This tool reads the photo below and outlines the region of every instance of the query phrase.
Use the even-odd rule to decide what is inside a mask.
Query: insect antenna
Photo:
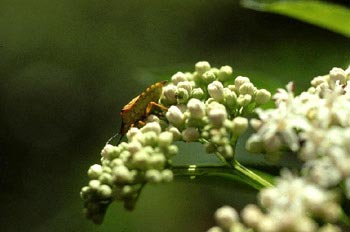
[[[120,137],[117,144],[118,145],[121,141],[124,136],[118,132],[115,134],[111,137],[110,137],[106,143],[106,145],[111,143],[110,142],[118,136],[120,136]]]

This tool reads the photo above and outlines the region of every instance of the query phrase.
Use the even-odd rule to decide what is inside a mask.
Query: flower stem
[[[243,166],[237,162],[233,166],[221,165],[202,165],[204,166],[196,165],[185,165],[173,166],[172,169],[176,177],[177,176],[188,176],[192,177],[203,176],[223,176],[228,177],[231,179],[240,181],[245,183],[249,185],[258,190],[263,188],[272,186],[272,184],[258,175]]]

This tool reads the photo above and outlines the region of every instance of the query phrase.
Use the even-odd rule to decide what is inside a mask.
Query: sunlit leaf
[[[328,2],[312,0],[279,1],[268,1],[246,0],[242,0],[241,2],[243,6],[252,9],[260,11],[264,11],[288,16],[332,31],[343,35],[350,38],[350,9],[343,6]]]

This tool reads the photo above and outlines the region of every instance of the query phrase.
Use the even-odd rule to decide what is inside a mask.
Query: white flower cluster
[[[88,174],[90,180],[89,185],[82,188],[81,195],[85,202],[86,217],[97,223],[101,223],[107,207],[114,200],[123,201],[125,208],[132,209],[144,184],[166,182],[170,181],[174,178],[170,165],[170,158],[177,153],[177,146],[173,145],[174,141],[180,140],[190,142],[206,139],[208,152],[219,152],[226,160],[233,159],[236,138],[245,131],[248,126],[248,119],[241,117],[251,112],[256,107],[268,101],[272,95],[266,90],[256,88],[247,77],[232,77],[232,67],[224,66],[219,69],[210,67],[209,63],[203,61],[196,64],[194,73],[185,73],[179,72],[172,76],[170,83],[163,87],[163,93],[159,103],[168,108],[165,114],[150,114],[145,121],[145,125],[141,128],[132,127],[126,134],[128,141],[115,146],[107,144],[102,151],[101,165],[97,164],[90,167]]]
[[[306,91],[297,96],[294,96],[292,83],[288,84],[286,90],[280,89],[273,97],[276,103],[276,108],[267,110],[258,110],[259,120],[251,120],[252,127],[258,131],[248,140],[246,145],[247,149],[253,152],[264,152],[269,155],[273,156],[283,148],[287,148],[297,153],[299,158],[304,161],[303,172],[306,178],[323,187],[332,187],[344,182],[346,196],[350,200],[350,83],[350,67],[346,70],[338,68],[333,68],[328,75],[314,78],[311,82],[311,87]]]
[[[173,177],[172,171],[167,169],[169,158],[177,154],[177,146],[172,144],[173,140],[173,133],[166,131],[162,131],[159,122],[153,121],[148,123],[140,129],[134,127],[129,130],[127,134],[128,142],[123,142],[116,146],[108,144],[104,147],[101,153],[101,165],[96,164],[91,166],[88,171],[88,175],[90,179],[89,185],[82,188],[81,192],[81,196],[85,201],[85,215],[96,223],[101,223],[107,207],[113,200],[123,201],[125,208],[132,209],[144,183],[156,183],[172,181]]]
[[[252,231],[259,232],[321,232],[325,231],[334,232],[341,232],[340,227],[330,224],[338,219],[340,210],[339,206],[335,200],[336,196],[332,193],[328,192],[316,185],[302,178],[293,176],[289,171],[283,170],[280,179],[278,179],[275,187],[266,188],[261,191],[259,197],[259,203],[264,209],[263,211],[256,205],[251,204],[246,206],[241,213],[242,222],[239,221],[236,211],[228,205],[218,209],[215,215],[218,226],[207,230],[211,232],[217,231],[244,232]],[[316,221],[309,216],[311,215],[326,222],[324,226],[319,226]]]
[[[219,69],[211,67],[208,62],[202,61],[195,64],[195,72],[191,73],[186,73],[178,72],[171,77],[172,82],[164,87],[161,103],[167,106],[170,106],[166,114],[166,118],[171,126],[176,138],[188,142],[197,141],[202,138],[207,140],[206,148],[209,153],[218,152],[226,159],[232,159],[234,155],[234,147],[237,137],[243,133],[248,126],[248,121],[244,116],[252,112],[255,107],[265,103],[270,99],[271,95],[266,89],[258,89],[250,82],[249,78],[240,76],[234,78],[232,75],[232,68],[228,66],[224,66]]]

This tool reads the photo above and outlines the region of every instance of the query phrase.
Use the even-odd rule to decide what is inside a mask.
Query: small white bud
[[[224,232],[224,230],[217,226],[215,226],[213,227],[206,231],[209,232]]]
[[[233,71],[232,72],[232,67],[228,66],[222,66],[219,71],[218,74],[218,79],[223,82],[228,80],[231,76]]]
[[[123,166],[124,164],[124,162],[120,159],[118,158],[113,159],[110,163],[110,165],[112,168],[118,166]]]
[[[113,172],[115,179],[116,182],[119,183],[125,183],[130,181],[131,179],[131,174],[129,170],[129,169],[124,166],[115,166],[117,167],[113,168]]]
[[[132,141],[128,143],[128,151],[132,154],[133,154],[141,150],[142,148],[142,144],[140,142],[136,141]]]
[[[182,131],[182,136],[184,141],[188,142],[192,142],[197,140],[200,136],[199,133],[196,128],[192,127],[190,127],[186,128],[186,129]]]
[[[250,120],[250,124],[254,130],[257,130],[255,131],[259,130],[259,129],[262,125],[263,124],[261,120],[253,118],[253,119]]]
[[[246,106],[249,105],[250,102],[251,104],[252,96],[247,94],[245,95],[239,95],[238,99],[237,100],[238,105],[242,106]]]
[[[152,169],[146,171],[145,176],[146,180],[151,183],[158,183],[162,181],[162,177],[161,173],[158,170]]]
[[[254,85],[252,83],[248,82],[244,83],[239,87],[239,93],[245,95],[247,94],[253,96],[256,89]]]
[[[103,148],[101,152],[101,156],[107,159],[112,159],[116,157],[118,157],[118,156],[120,152],[120,148],[112,145],[110,144],[106,144],[104,148]]]
[[[256,94],[255,102],[259,105],[267,103],[271,98],[271,93],[265,89],[259,89]]]
[[[169,104],[173,104],[176,103],[176,93],[177,87],[173,84],[169,84],[163,87],[163,94]]]
[[[186,89],[182,88],[178,88],[176,92],[176,95],[177,101],[179,104],[186,103],[188,100],[190,96],[188,91]]]
[[[225,109],[219,108],[215,108],[211,110],[210,110],[208,114],[209,121],[210,121],[213,126],[217,128],[222,126],[225,120],[226,118],[227,120],[227,113]]]
[[[238,76],[237,78],[236,76],[235,83],[235,89],[239,89],[241,86],[242,85],[245,83],[250,83],[250,81],[248,77]]]
[[[175,145],[171,145],[168,147],[168,151],[167,156],[169,158],[174,156],[177,155],[178,151],[178,147]]]
[[[205,104],[201,101],[195,98],[192,98],[187,104],[187,106],[192,118],[200,119],[205,116]]]
[[[263,207],[267,208],[269,207],[280,197],[279,194],[276,189],[271,187],[272,188],[265,188],[260,191],[259,196],[260,203]]]
[[[268,232],[277,232],[281,231],[280,228],[280,224],[277,218],[269,217],[264,217],[264,219],[260,221],[260,222],[257,228],[257,231]]]
[[[294,231],[303,232],[315,232],[320,230],[317,230],[317,225],[312,219],[305,217],[301,217],[296,221],[294,223],[293,229]],[[290,229],[292,229],[291,227]]]
[[[166,132],[162,132],[159,136],[159,140],[158,142],[160,147],[166,147],[170,146],[170,145],[173,141],[173,134],[171,132],[167,131]]]
[[[210,65],[207,61],[199,61],[201,62],[197,62],[195,65],[195,69],[199,76],[200,75],[201,75],[207,71],[210,70],[211,66]]]
[[[149,123],[148,123],[140,129],[142,133],[145,133],[153,131],[154,132],[158,135],[159,133],[160,135],[161,129],[160,124],[157,122],[151,122]]]
[[[184,122],[184,115],[181,111],[177,106],[170,106],[166,114],[166,117],[170,123],[174,124],[175,126],[179,126],[183,124]]]
[[[246,118],[242,117],[237,117],[233,119],[233,127],[232,132],[236,135],[240,135],[244,133],[248,127],[248,120]]]
[[[263,220],[263,214],[259,208],[255,205],[251,204],[249,204],[242,210],[241,215],[243,220],[249,227],[256,228],[261,220]]]
[[[191,95],[193,98],[202,99],[204,96],[204,91],[200,88],[194,88],[191,93]]]
[[[92,180],[90,181],[89,182],[89,186],[91,189],[98,190],[98,188],[99,188],[101,184],[99,180]]]
[[[126,134],[126,136],[129,141],[133,139],[134,136],[142,134],[140,130],[138,128],[134,127],[133,127],[131,128],[130,128]]]
[[[151,167],[155,169],[159,169],[157,170],[163,169],[165,164],[166,160],[163,154],[159,153],[155,153],[157,154],[152,154],[149,159],[149,161],[148,161]]]
[[[173,172],[170,170],[168,169],[164,169],[166,170],[161,171],[162,181],[165,182],[171,182],[173,179]]]
[[[183,82],[179,82],[177,85],[177,88],[181,88],[186,89],[189,94],[192,90],[192,83],[189,81],[181,81]]]
[[[335,83],[336,81],[340,81],[340,84],[345,84],[346,82],[346,74],[344,70],[343,69],[334,67],[329,73],[330,80],[331,80]]]
[[[327,83],[327,79],[323,76],[317,76],[319,77],[314,77],[311,82],[311,85],[316,87],[317,86],[321,85],[322,84]]]
[[[222,227],[222,228],[226,230],[230,230],[230,228],[234,223],[238,221],[238,215],[235,209],[229,206],[223,206],[216,211],[214,216],[216,220],[218,225]]]
[[[103,184],[105,184],[112,185],[113,179],[111,174],[107,173],[103,173],[103,175],[102,173],[98,180]]]
[[[208,85],[208,91],[209,95],[217,101],[220,102],[223,100],[224,94],[224,89],[222,83],[218,81],[214,81]]]
[[[92,179],[96,179],[102,174],[103,170],[101,165],[95,164],[91,166],[88,171],[88,176]]]
[[[214,72],[211,70],[210,70],[206,72],[202,75],[202,80],[206,83],[211,83],[211,82],[215,81],[216,77],[215,72]]]
[[[178,128],[175,127],[171,125],[168,127],[168,131],[171,133],[172,133],[173,136],[173,140],[176,141],[180,140],[182,137],[181,133]]]
[[[104,198],[108,198],[112,196],[112,190],[110,186],[104,184],[102,185],[98,188],[98,192],[101,197]]]
[[[150,157],[148,153],[146,152],[142,150],[142,151],[137,152],[133,157],[132,161],[133,165],[134,165],[138,168],[142,170],[146,170],[148,167]]]
[[[341,232],[341,229],[337,226],[331,224],[327,224],[318,229],[318,232]]]
[[[185,74],[181,72],[178,72],[174,74],[171,78],[172,81],[176,86],[179,82],[186,81],[186,74]]]

